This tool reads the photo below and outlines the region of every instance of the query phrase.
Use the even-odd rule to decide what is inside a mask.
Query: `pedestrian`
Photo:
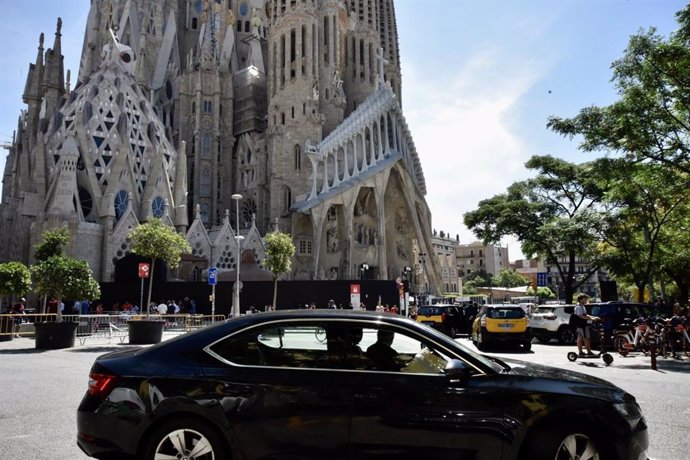
[[[24,306],[25,298],[21,298],[20,302],[14,304],[11,308],[10,313],[15,314],[14,319],[14,337],[19,338],[20,336],[19,334],[22,322],[24,321],[25,310]]]
[[[391,313],[396,314],[398,314],[399,311],[397,306],[394,304],[392,304],[388,311]]]
[[[158,304],[157,309],[157,310],[160,315],[164,315],[167,314],[168,308],[167,304],[163,301],[162,301]]]
[[[579,357],[593,357],[595,356],[591,349],[591,333],[589,325],[590,321],[599,321],[600,317],[593,316],[588,314],[585,306],[588,300],[588,296],[585,294],[581,294],[577,296],[578,305],[575,307],[574,312],[570,317],[576,317],[570,320],[573,322],[577,332],[577,345]],[[587,354],[585,355],[582,349],[584,343]]]
[[[51,297],[47,302],[46,305],[46,309],[48,314],[57,314],[58,312],[58,305],[59,305],[57,300],[55,297]]]

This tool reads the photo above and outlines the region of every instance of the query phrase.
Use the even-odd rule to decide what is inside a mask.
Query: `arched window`
[[[120,219],[127,209],[128,203],[128,193],[124,190],[120,190],[115,197],[114,202],[116,221]]]
[[[291,189],[287,186],[283,187],[282,205],[281,214],[285,215],[289,214],[289,210],[292,203]]]
[[[211,176],[211,172],[209,166],[205,165],[202,169],[200,181],[200,195],[207,197],[211,195],[211,182],[212,184]]]
[[[165,210],[165,201],[162,197],[158,196],[157,195],[152,202],[152,213],[155,218],[162,218],[164,214]]]
[[[297,170],[301,170],[301,155],[302,157],[301,146],[297,143],[294,148],[294,169]]]
[[[203,158],[210,158],[211,156],[211,146],[212,140],[211,135],[205,133],[202,137],[201,153]]]

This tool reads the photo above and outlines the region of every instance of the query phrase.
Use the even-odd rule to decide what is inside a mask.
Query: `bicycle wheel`
[[[616,351],[623,356],[625,356],[629,353],[630,349],[629,345],[630,343],[629,339],[628,339],[627,335],[621,334],[615,336],[613,340],[613,346]]]
[[[687,357],[690,357],[690,339],[688,339],[688,337],[684,335],[682,339],[682,346],[684,353]]]
[[[318,341],[322,343],[326,341],[327,336],[326,335],[326,330],[322,327],[317,327],[316,331],[315,332],[315,336]]]

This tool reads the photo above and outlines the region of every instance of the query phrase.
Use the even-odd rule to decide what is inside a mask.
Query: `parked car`
[[[642,317],[644,318],[652,316],[663,316],[667,313],[658,306],[653,304],[633,303],[628,302],[612,301],[613,302],[595,303],[586,304],[586,309],[589,315],[600,317],[604,328],[605,336],[610,337],[614,330],[621,328],[623,324],[635,319]],[[599,338],[598,334],[593,334],[592,343],[599,344]]]
[[[487,345],[498,343],[521,345],[525,351],[531,350],[531,342],[533,338],[531,330],[529,326],[529,319],[524,309],[518,305],[506,304],[499,305],[487,304],[481,307],[473,324],[470,338],[478,349],[483,350]]]
[[[98,458],[258,459],[263,458],[467,458],[558,458],[567,449],[570,457],[633,459],[645,458],[648,441],[647,424],[634,397],[612,384],[594,376],[513,360],[503,360],[475,353],[443,333],[399,315],[361,311],[323,309],[273,312],[238,317],[146,348],[132,348],[99,356],[90,370],[88,389],[77,411],[77,442],[86,455]],[[324,343],[317,339],[318,331],[327,331]]]
[[[560,344],[569,345],[574,344],[577,338],[575,329],[569,325],[570,316],[574,311],[575,305],[539,305],[532,313],[529,322],[530,328],[535,337],[542,343],[548,343],[555,337]]]
[[[416,321],[420,323],[425,324],[443,332],[451,337],[455,337],[462,329],[464,325],[464,312],[460,306],[453,304],[435,304],[421,306],[417,311]]]

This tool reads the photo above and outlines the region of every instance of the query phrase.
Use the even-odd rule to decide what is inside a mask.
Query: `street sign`
[[[148,278],[149,276],[150,265],[147,263],[139,263],[138,266],[138,277],[143,279],[144,278]]]
[[[537,275],[537,286],[540,287],[545,287],[547,284],[547,273],[545,272],[538,272]]]
[[[210,267],[208,273],[208,284],[211,285],[216,285],[217,283],[217,272],[218,272],[217,268],[213,267]]]

